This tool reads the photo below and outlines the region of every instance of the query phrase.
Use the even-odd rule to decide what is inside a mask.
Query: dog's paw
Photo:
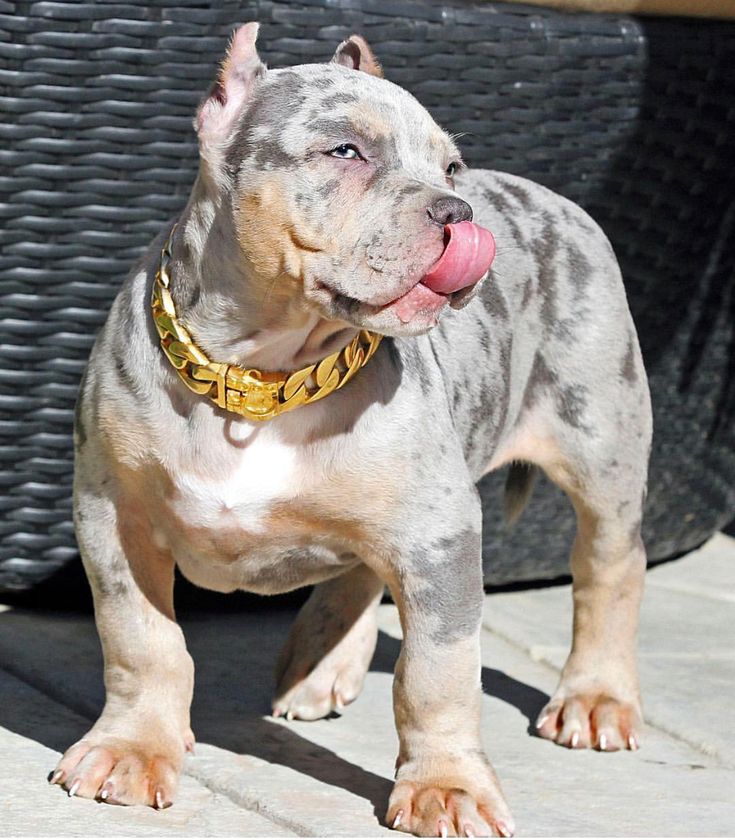
[[[542,737],[572,749],[594,748],[603,751],[616,751],[622,749],[638,750],[642,725],[642,717],[637,703],[624,701],[605,691],[593,690],[570,693],[557,693],[542,710],[536,722],[537,733]]]
[[[276,675],[277,686],[273,703],[273,715],[312,721],[327,716],[333,711],[338,711],[356,699],[360,692],[375,648],[377,637],[377,622],[373,611],[367,611],[345,632],[342,622],[323,617],[317,621],[307,614],[303,620],[299,617],[279,658]]]
[[[49,777],[50,783],[61,785],[71,797],[77,796],[104,801],[111,804],[132,805],[148,805],[158,809],[169,807],[173,803],[183,757],[183,744],[180,754],[175,750],[168,754],[159,753],[138,742],[112,737],[92,737],[88,735],[67,750]]]
[[[307,644],[297,644],[292,647],[285,670],[278,684],[273,702],[273,713],[275,717],[284,716],[290,719],[314,720],[327,716],[333,711],[338,711],[356,699],[361,690],[375,643],[370,639],[363,644],[351,645],[343,642],[324,655],[314,664],[314,650]]]
[[[514,832],[514,822],[499,790],[479,794],[463,788],[437,783],[417,783],[409,781],[398,781],[395,786],[390,797],[386,820],[389,827],[421,837],[511,837]]]

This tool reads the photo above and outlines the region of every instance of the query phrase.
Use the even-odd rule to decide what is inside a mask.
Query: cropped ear
[[[383,77],[382,67],[376,58],[366,40],[361,35],[353,34],[339,45],[332,59],[332,63],[340,64],[350,69],[359,70],[378,77]]]
[[[266,72],[266,65],[260,60],[255,45],[260,24],[252,21],[240,27],[234,32],[217,78],[212,85],[206,97],[198,108],[195,124],[199,137],[202,153],[225,144],[230,137],[233,129],[237,124],[237,119],[252,93],[253,88]]]

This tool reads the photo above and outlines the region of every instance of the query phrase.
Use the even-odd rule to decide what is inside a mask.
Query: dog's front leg
[[[67,750],[49,779],[74,795],[121,804],[145,804],[160,808],[172,804],[186,748],[193,747],[193,736],[189,727],[189,710],[193,687],[193,665],[185,646],[182,631],[174,620],[172,604],[174,565],[169,554],[157,547],[142,504],[120,493],[111,495],[89,486],[83,478],[75,480],[75,516],[79,545],[94,597],[95,617],[104,652],[106,700],[102,714],[90,731]],[[96,485],[109,488],[114,481],[109,478]]]
[[[404,637],[394,681],[394,708],[400,743],[395,786],[391,795],[386,819],[389,826],[421,836],[511,836],[513,829],[512,818],[481,742],[480,628],[483,591],[479,500],[468,491],[465,510],[472,510],[472,520],[456,530],[437,534],[437,526],[416,529],[416,533],[432,534],[415,543],[401,556],[400,564],[391,586],[400,611]]]

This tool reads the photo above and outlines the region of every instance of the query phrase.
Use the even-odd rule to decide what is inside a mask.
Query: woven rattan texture
[[[374,46],[390,79],[410,89],[450,131],[465,133],[460,141],[469,163],[517,172],[548,185],[585,205],[607,229],[621,258],[654,389],[657,430],[646,533],[652,556],[661,557],[696,543],[731,516],[733,508],[733,270],[734,226],[732,149],[735,114],[735,25],[576,15],[491,3],[354,0],[307,0],[303,2],[0,2],[0,409],[0,588],[24,588],[76,556],[70,513],[73,407],[79,379],[96,331],[122,279],[150,240],[183,204],[197,167],[191,117],[236,22],[261,20],[261,54],[274,66],[325,60],[345,35],[360,30]],[[567,506],[552,489],[538,493],[520,528],[505,535],[494,512],[499,479],[486,482],[489,577],[494,582],[563,572],[572,529]]]

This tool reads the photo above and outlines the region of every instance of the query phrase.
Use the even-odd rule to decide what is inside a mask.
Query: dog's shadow
[[[370,801],[378,822],[382,822],[392,784],[391,778],[370,771],[295,731],[291,726],[268,717],[273,686],[273,665],[295,614],[293,603],[269,608],[261,605],[244,613],[227,610],[215,612],[184,611],[181,622],[196,666],[196,684],[191,721],[198,741],[239,754],[253,756],[272,765],[280,765]],[[13,676],[0,683],[0,726],[60,752],[83,735],[103,706],[102,662],[92,615],[15,609],[0,614],[0,665]],[[483,668],[482,682],[485,692],[518,709],[530,723],[548,698],[544,693],[490,667]],[[392,674],[401,642],[381,632],[370,671]],[[24,682],[61,705],[55,707],[41,701],[26,703],[21,694],[29,691]],[[393,722],[389,708],[384,719]]]
[[[247,629],[260,625],[259,641],[260,649],[243,658],[243,651],[233,650],[220,662],[212,659],[213,640],[202,634],[199,619],[191,623],[184,621],[188,644],[197,665],[197,689],[192,709],[193,727],[199,739],[239,754],[245,754],[288,767],[328,785],[340,787],[371,802],[377,820],[383,823],[393,779],[371,772],[267,717],[273,688],[272,677],[273,665],[288,632],[294,613],[282,614],[240,615],[235,617],[236,625],[244,625],[243,637],[247,637]],[[530,727],[548,698],[546,694],[495,669],[482,667],[482,685],[485,693],[513,706],[525,716]],[[400,641],[380,631],[369,672],[392,675],[400,650]],[[235,720],[232,726],[221,692],[223,671],[236,675],[243,684],[234,708]],[[392,712],[387,707],[385,716],[386,724],[392,726]]]
[[[535,733],[534,723],[540,711],[549,699],[548,694],[512,677],[500,670],[483,666],[481,673],[481,682],[484,693],[501,701],[517,709],[527,720],[529,733]],[[376,650],[370,668],[371,672],[378,671],[393,674],[396,660],[400,651],[400,641],[380,631]]]

